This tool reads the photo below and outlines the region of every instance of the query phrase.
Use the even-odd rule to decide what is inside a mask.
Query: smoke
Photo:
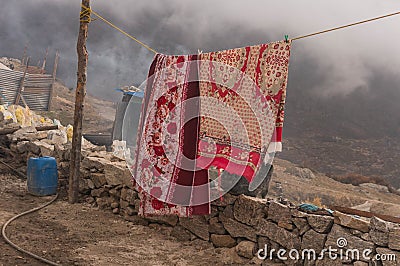
[[[400,11],[399,1],[355,0],[351,1],[341,0],[332,2],[305,0],[300,2],[295,0],[281,1],[252,0],[248,1],[208,0],[201,1],[157,0],[137,1],[129,0],[117,1],[92,1],[92,8],[161,53],[176,54],[197,53],[198,49],[205,52],[279,40],[286,34],[293,37],[393,12]],[[345,95],[359,89],[371,90],[371,79],[381,73],[396,76],[400,73],[400,53],[396,52],[400,43],[400,35],[396,34],[400,20],[400,16],[397,16],[339,31],[300,40],[294,42],[291,61],[289,90],[293,88],[310,91],[322,96]],[[64,80],[69,87],[75,87],[77,58],[75,49],[79,23],[80,0],[35,0],[13,1],[1,0],[0,19],[0,55],[21,58],[26,44],[33,63],[42,59],[48,46],[52,55],[59,49],[61,56],[58,77]],[[102,98],[117,100],[121,96],[112,89],[125,85],[140,84],[146,77],[147,71],[153,57],[152,53],[108,26],[99,20],[95,20],[89,26],[88,48],[89,52],[88,92]],[[48,67],[52,66],[50,56]],[[304,88],[297,85],[304,84]]]

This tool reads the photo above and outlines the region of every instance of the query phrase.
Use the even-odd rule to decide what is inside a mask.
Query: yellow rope
[[[133,36],[123,30],[115,25],[111,22],[106,19],[93,10],[82,5],[82,6],[85,10],[80,13],[81,21],[88,23],[92,20],[90,17],[91,12],[92,13],[104,22],[113,28],[114,28],[126,36],[135,41],[150,51],[156,54],[158,52]],[[301,39],[321,34],[341,29],[361,24],[393,16],[398,15],[400,14],[400,12],[397,12],[393,13],[377,17],[361,21],[333,28],[305,35],[293,38],[292,41]],[[82,20],[85,15],[89,17],[87,20]]]
[[[86,8],[86,7],[82,5],[82,7],[85,7],[85,10],[81,11],[80,14],[80,21],[86,23],[90,23],[91,21],[91,16],[90,18],[91,12],[92,12],[90,8]],[[87,17],[87,19],[85,19],[83,18]]]
[[[156,51],[144,43],[128,33],[123,30],[115,25],[114,24],[103,17],[96,12],[91,9],[86,7],[83,4],[82,7],[83,8],[87,11],[92,13],[96,16],[101,20],[113,28],[114,28],[126,36],[135,41],[150,51],[156,54],[157,54],[157,51]]]
[[[393,13],[377,17],[350,24],[338,27],[332,28],[327,30],[321,31],[306,35],[301,36],[291,39],[292,41],[317,35],[333,31],[349,27],[377,20],[392,16],[400,14],[400,12],[396,12],[394,13]]]

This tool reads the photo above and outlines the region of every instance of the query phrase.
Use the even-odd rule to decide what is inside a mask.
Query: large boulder
[[[239,196],[234,205],[234,216],[236,220],[245,224],[253,226],[257,224],[258,220],[262,219],[266,216],[268,207],[267,206],[267,200],[260,199],[243,195]]]
[[[108,184],[113,186],[122,185],[129,186],[127,187],[133,188],[132,179],[132,175],[127,166],[125,162],[108,162],[104,167],[105,178],[106,178]]]
[[[301,246],[301,241],[299,237],[295,234],[280,227],[274,223],[266,220],[261,220],[256,227],[258,229],[257,234],[259,235],[268,237],[271,240],[275,242],[288,249],[295,249],[299,250]]]
[[[211,240],[215,247],[220,247],[231,248],[235,246],[236,244],[236,240],[229,235],[222,235],[212,234],[211,236]]]
[[[238,255],[245,258],[250,259],[252,259],[255,253],[256,245],[254,242],[248,241],[241,241],[236,247],[235,249]]]
[[[332,227],[332,226],[334,222],[334,217],[329,216],[317,215],[309,214],[307,217],[308,222],[310,225],[316,232],[321,233],[328,233]]]
[[[195,216],[197,217],[189,218],[180,218],[179,221],[180,225],[185,228],[191,232],[195,235],[204,240],[208,241],[209,239],[208,223],[207,222],[203,216]]]
[[[246,238],[252,241],[256,241],[257,240],[257,236],[256,231],[253,227],[243,224],[231,218],[227,218],[222,220],[224,227],[228,232],[231,236],[236,238],[239,237]]]
[[[358,230],[365,233],[369,232],[369,222],[360,218],[354,217],[356,216],[346,214],[336,211],[335,210],[334,215],[335,219],[334,220],[335,223],[349,228]]]

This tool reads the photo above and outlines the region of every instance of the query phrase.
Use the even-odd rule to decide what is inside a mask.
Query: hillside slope
[[[90,94],[87,94],[85,100],[83,126],[83,133],[111,133],[115,114],[115,104],[111,102],[102,100]],[[75,91],[69,89],[59,81],[56,81],[51,108],[50,112],[41,113],[51,118],[60,120],[63,125],[73,124],[74,108]]]

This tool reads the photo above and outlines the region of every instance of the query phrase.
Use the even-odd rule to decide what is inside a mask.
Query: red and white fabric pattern
[[[250,182],[260,165],[263,156],[270,152],[281,151],[282,131],[284,116],[284,109],[291,42],[278,42],[228,50],[208,53],[199,54],[200,63],[199,70],[201,103],[200,108],[201,120],[200,125],[199,156],[197,162],[199,167],[208,168],[212,166],[224,169],[230,173],[244,176]]]
[[[186,116],[198,116],[198,112],[193,105],[187,107],[186,101],[192,97],[198,96],[198,82],[188,82],[191,77],[190,72],[195,72],[197,79],[197,67],[196,63],[197,55],[189,56],[169,56],[157,54],[150,69],[139,126],[137,142],[136,162],[134,171],[136,184],[140,193],[141,202],[139,214],[144,215],[167,215],[174,214],[184,217],[194,214],[209,214],[209,203],[195,206],[190,204],[194,195],[192,189],[194,185],[208,184],[207,170],[195,171],[195,161],[184,162],[184,158],[195,159],[197,150],[198,134],[198,119],[186,123]],[[182,205],[174,204],[181,201]]]

